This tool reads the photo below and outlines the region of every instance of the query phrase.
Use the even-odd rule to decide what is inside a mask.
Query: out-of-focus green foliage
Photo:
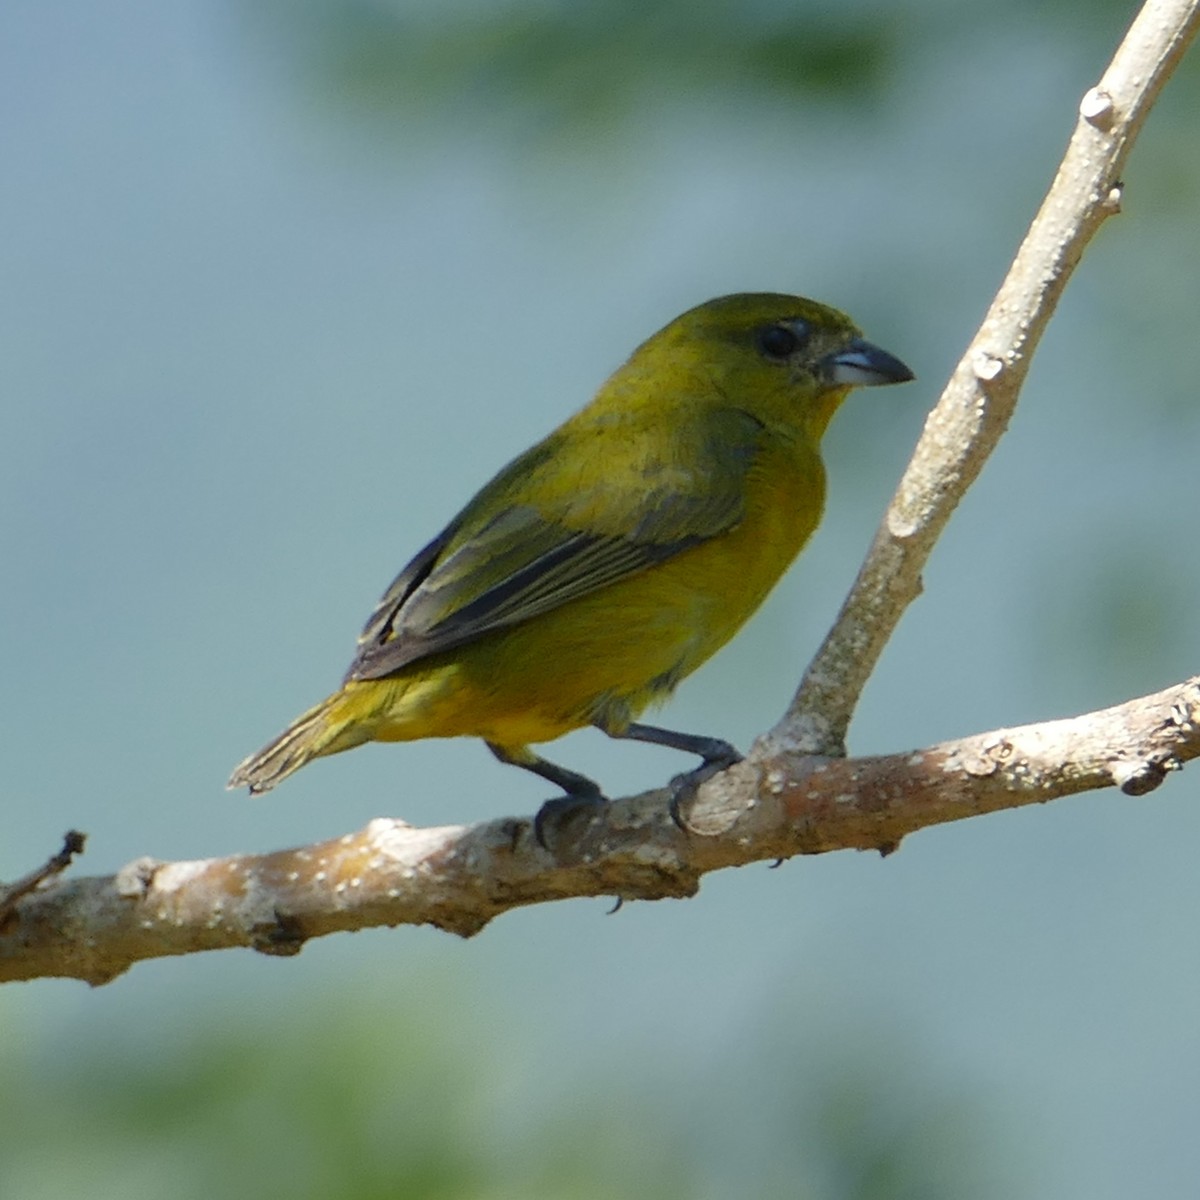
[[[815,1059],[800,1055],[776,1027],[777,1045],[750,1045],[736,1063],[702,1067],[686,1080],[663,1078],[646,1089],[643,1075],[616,1051],[609,1071],[582,1070],[565,1097],[558,1080],[545,1092],[506,1057],[500,1021],[488,1020],[488,1038],[434,994],[426,1011],[400,1012],[375,988],[367,999],[361,989],[274,1017],[266,1011],[206,1013],[181,1042],[151,1028],[65,1051],[56,1063],[36,1068],[11,1039],[0,1048],[0,1195],[27,1200],[64,1200],[75,1197],[275,1200],[538,1200],[548,1198],[669,1200],[706,1194],[714,1184],[741,1195],[827,1197],[839,1200],[947,1200],[983,1194],[975,1148],[976,1115],[942,1096],[881,1041],[869,1062],[860,1041],[826,1046]],[[723,1095],[721,1081],[737,1080],[739,1092]]]
[[[51,1077],[38,1077],[11,1041],[0,1052],[0,1195],[8,1197],[145,1197],[332,1200],[436,1200],[572,1195],[586,1200],[635,1194],[618,1186],[641,1181],[636,1194],[657,1197],[683,1196],[676,1144],[621,1137],[629,1120],[622,1108],[608,1109],[593,1095],[548,1133],[507,1140],[498,1047],[471,1045],[432,1006],[418,1017],[349,994],[336,1003],[293,1008],[276,1021],[267,1014],[208,1013],[182,1043],[155,1044],[155,1036],[123,1038],[64,1057]]]
[[[316,89],[384,115],[426,109],[457,114],[472,122],[496,120],[496,106],[529,132],[563,130],[575,133],[639,114],[648,103],[683,103],[698,96],[764,95],[776,100],[827,98],[842,103],[881,100],[902,32],[902,12],[890,6],[809,5],[801,20],[790,6],[729,0],[589,0],[579,2],[459,5],[375,3],[370,0],[323,0],[302,6],[273,2],[258,11],[276,47],[284,49]]]
[[[753,97],[792,107],[826,101],[842,107],[885,104],[891,98],[898,58],[921,44],[971,28],[982,38],[1036,22],[1060,29],[1068,22],[1074,38],[1099,38],[1102,46],[1131,10],[1125,0],[1103,0],[1088,7],[1088,22],[1081,28],[1078,5],[1070,1],[1005,5],[1004,10],[927,0],[847,0],[839,5],[807,0],[548,0],[447,4],[432,0],[314,0],[303,5],[269,0],[250,13],[266,45],[326,101],[335,100],[385,118],[425,112],[457,117],[478,128],[503,126],[520,140],[557,134],[572,138],[617,125],[629,130],[655,106],[699,101],[710,106]]]

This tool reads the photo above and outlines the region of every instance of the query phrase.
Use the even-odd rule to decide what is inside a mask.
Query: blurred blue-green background
[[[392,814],[426,825],[534,811],[543,793],[470,742],[368,748],[319,763],[257,801],[222,790],[231,766],[339,680],[361,621],[394,572],[496,468],[582,403],[637,342],[685,307],[727,290],[795,290],[842,307],[919,373],[916,386],[853,396],[831,430],[829,515],[810,549],[749,629],[681,691],[662,719],[746,743],[775,720],[837,608],[934,397],[984,310],[1057,164],[1081,93],[1095,81],[1133,13],[1133,4],[618,0],[14,3],[0,9],[0,588],[0,743],[4,766],[0,878],[28,870],[74,825],[91,834],[81,872],[109,872],[135,856],[196,857],[308,843]],[[848,853],[710,876],[689,903],[565,903],[507,915],[470,943],[420,929],[324,939],[290,962],[234,953],[144,964],[104,990],[44,981],[0,993],[0,1195],[20,1200],[85,1197],[731,1197],[1192,1197],[1200,1169],[1200,1049],[1196,778],[1188,772],[1140,801],[1107,792],[921,833],[890,858]],[[1187,61],[1152,117],[1128,168],[1125,214],[1101,232],[1051,325],[1008,437],[952,524],[862,704],[850,748],[867,754],[1102,706],[1187,676],[1200,650],[1193,510],[1199,433],[1194,347],[1200,296],[1200,81]],[[657,784],[682,765],[672,754],[579,733],[554,753],[619,792]]]

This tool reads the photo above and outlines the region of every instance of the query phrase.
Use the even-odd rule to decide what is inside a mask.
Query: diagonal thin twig
[[[765,740],[772,748],[826,755],[844,755],[846,734],[859,698],[902,614],[921,591],[921,572],[949,517],[984,465],[1010,421],[1033,354],[1064,289],[1090,240],[1108,216],[1120,211],[1121,174],[1133,142],[1163,86],[1185,52],[1200,23],[1200,0],[1147,0],[1099,83],[1082,97],[1078,122],[1057,174],[989,310],[936,405],[839,616],[805,674],[788,711]]]
[[[83,852],[87,835],[70,829],[64,836],[62,848],[44,863],[9,885],[0,885],[0,931],[4,928],[16,909],[18,901],[41,886],[45,882],[66,870],[75,856]]]

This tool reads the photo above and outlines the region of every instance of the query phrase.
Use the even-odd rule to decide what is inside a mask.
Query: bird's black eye
[[[767,358],[778,361],[786,360],[801,346],[803,339],[802,335],[807,332],[802,322],[797,321],[765,327],[759,333],[757,339],[759,349]]]

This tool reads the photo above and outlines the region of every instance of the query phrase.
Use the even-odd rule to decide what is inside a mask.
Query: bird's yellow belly
[[[815,526],[819,513],[788,495],[750,508],[738,528],[691,548],[635,576],[508,629],[490,632],[479,640],[415,663],[388,679],[350,682],[343,693],[346,706],[375,725],[374,739],[386,741],[475,735],[508,747],[548,741],[593,722],[618,730],[651,704],[665,699],[681,679],[690,674],[736,633],[784,572]]]

